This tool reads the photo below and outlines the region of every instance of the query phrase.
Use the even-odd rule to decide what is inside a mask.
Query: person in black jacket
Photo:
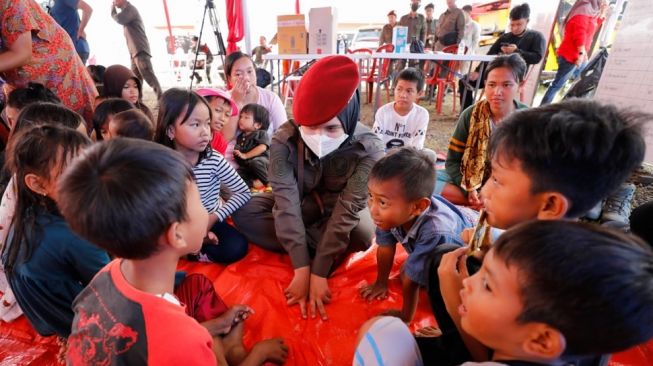
[[[510,13],[510,32],[504,34],[498,38],[487,53],[487,55],[494,55],[518,53],[522,56],[528,66],[538,64],[542,59],[546,50],[546,42],[544,36],[539,31],[528,29],[527,27],[530,15],[530,8],[528,4],[524,3],[513,8]],[[464,100],[465,82],[460,79],[459,86],[462,110],[461,111],[473,104],[472,90],[468,89]],[[473,85],[474,85],[479,77],[481,77],[481,83],[480,87],[483,87],[486,75],[480,75],[480,64],[473,73],[472,71],[464,80]]]

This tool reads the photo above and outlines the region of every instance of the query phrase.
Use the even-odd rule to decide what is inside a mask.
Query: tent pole
[[[172,50],[173,55],[176,49],[175,44],[175,40],[172,33],[170,18],[167,4],[167,0],[163,0],[164,12],[165,12],[166,20],[167,27],[169,36],[169,49]]]
[[[248,0],[241,0],[242,4],[244,24],[244,34],[245,48],[246,54],[251,54],[252,50],[251,43],[251,39],[250,20],[249,15],[250,13],[248,7]]]

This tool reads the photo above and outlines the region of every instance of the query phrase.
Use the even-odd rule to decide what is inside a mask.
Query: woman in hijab
[[[294,270],[294,277],[285,291],[288,305],[299,304],[302,316],[306,318],[306,304],[308,299],[311,318],[316,315],[316,308],[322,318],[327,319],[324,307],[331,299],[327,278],[348,253],[367,249],[371,244],[374,228],[367,206],[367,177],[372,167],[384,154],[383,142],[358,121],[360,104],[357,88],[360,79],[357,65],[345,56],[330,56],[316,62],[302,78],[295,95],[292,112],[295,118],[281,125],[273,137],[270,149],[270,181],[272,192],[258,195],[233,215],[236,226],[252,243],[268,250],[289,253]]]
[[[546,92],[542,100],[541,105],[543,105],[551,103],[559,91],[565,84],[575,71],[580,70],[587,61],[591,46],[594,36],[605,16],[605,13],[608,8],[607,0],[578,0],[572,7],[563,24],[564,28],[564,34],[562,42],[557,51],[557,55],[558,69],[554,80]]]

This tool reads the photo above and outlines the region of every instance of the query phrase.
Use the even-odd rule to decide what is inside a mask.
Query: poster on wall
[[[623,107],[630,107],[653,114],[653,36],[653,3],[649,0],[630,0],[628,4],[615,40],[612,46],[595,95],[596,99]],[[645,160],[649,164],[653,164],[653,128],[648,125],[646,133],[647,150]]]

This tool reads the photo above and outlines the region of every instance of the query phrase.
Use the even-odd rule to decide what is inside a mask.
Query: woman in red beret
[[[372,166],[385,154],[381,140],[359,121],[359,94],[357,90],[360,80],[357,65],[346,56],[330,56],[316,62],[302,78],[295,94],[293,105],[294,119],[282,124],[273,137],[270,149],[270,171],[269,176],[272,192],[255,196],[232,216],[236,226],[252,243],[269,250],[289,253],[294,269],[294,277],[285,291],[288,305],[299,303],[302,317],[307,317],[306,304],[308,299],[311,318],[316,316],[317,310],[322,318],[326,320],[325,304],[332,300],[326,279],[348,253],[367,249],[371,244],[374,228],[367,206],[367,178]]]

